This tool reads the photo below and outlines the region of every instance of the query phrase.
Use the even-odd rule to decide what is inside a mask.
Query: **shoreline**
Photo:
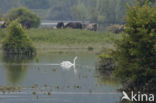
[[[110,49],[114,49],[114,48],[113,44],[97,45],[99,44],[95,45],[97,44],[92,45],[90,44],[91,45],[85,44],[78,44],[68,45],[54,44],[50,45],[52,44],[35,44],[37,43],[34,44],[38,52],[39,51],[96,51],[96,52],[100,51],[104,49],[109,50]]]
[[[104,44],[106,45],[99,44],[95,44],[91,45],[90,43],[90,45],[86,44],[78,44],[66,45],[58,44],[42,43],[33,43],[33,44],[36,48],[38,53],[43,52],[47,53],[48,52],[91,52],[98,53],[104,50],[116,49],[115,48],[113,45],[114,44]],[[2,47],[0,43],[0,52],[2,52]]]

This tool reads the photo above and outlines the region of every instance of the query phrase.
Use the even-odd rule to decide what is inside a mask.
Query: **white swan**
[[[75,69],[75,63],[77,59],[77,56],[76,56],[73,61],[73,63],[72,63],[69,61],[64,61],[60,63],[60,66],[65,69],[69,69],[73,66]]]

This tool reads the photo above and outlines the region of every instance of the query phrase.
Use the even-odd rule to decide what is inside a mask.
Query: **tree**
[[[128,3],[133,4],[134,2],[134,0],[128,1],[130,0],[126,1],[128,0],[89,0],[88,8],[89,14],[89,20],[94,21],[92,22],[97,22],[103,24],[103,23],[108,24],[119,24],[124,23],[124,21],[123,16],[125,15],[126,7],[126,3]]]
[[[40,19],[35,13],[28,9],[23,7],[18,7],[20,8],[16,8],[12,9],[7,13],[5,18],[7,18],[4,20],[8,21],[8,20],[12,21],[18,19],[21,24],[27,28],[38,27],[40,24]]]
[[[58,20],[71,20],[72,18],[71,11],[71,7],[75,4],[76,0],[52,0],[50,1],[51,9],[50,7],[49,12],[47,18],[47,19]]]
[[[76,6],[74,5],[71,9],[72,17],[76,19],[84,21],[86,18],[87,20],[87,15],[88,17],[87,12],[88,14],[87,9],[83,3],[79,1],[77,5]]]
[[[95,0],[89,0],[88,3],[88,10],[89,14],[87,15],[90,17],[88,17],[90,21],[95,22],[96,22],[98,18],[97,17],[98,13],[97,6],[97,1]]]
[[[19,1],[21,0],[0,0],[0,7],[2,11],[2,13],[4,13],[8,11],[9,9],[17,7],[21,4],[20,3]]]
[[[147,2],[154,3],[156,1],[154,0],[136,0],[141,4],[139,5],[143,5]]]
[[[9,32],[6,38],[3,40],[2,45],[3,50],[5,54],[8,54],[11,55],[9,54],[13,55],[11,54],[15,55],[13,54],[17,55],[15,54],[20,55],[32,55],[36,54],[36,51],[33,45],[32,46],[32,42],[26,34],[25,36],[24,30],[21,25],[22,24],[19,24],[17,20],[16,20],[12,22],[7,29]]]
[[[0,22],[2,20],[2,16],[1,9],[0,10]]]
[[[127,86],[132,89],[135,90],[136,88],[143,91],[156,91],[156,86],[155,88],[156,80],[156,8],[154,7],[150,7],[148,3],[147,3],[142,6],[138,3],[133,7],[128,7],[128,10],[126,18],[126,31],[127,35],[125,34],[123,38],[123,41],[118,42],[114,57],[115,57],[116,65],[117,67],[115,71],[116,76],[122,79]]]
[[[50,7],[49,2],[49,0],[23,0],[21,1],[23,5],[31,9],[46,9]]]

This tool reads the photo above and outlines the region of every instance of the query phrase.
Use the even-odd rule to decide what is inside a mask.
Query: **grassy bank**
[[[84,30],[68,29],[56,29],[58,30],[50,29],[28,29],[27,31],[26,29],[26,33],[33,41],[33,42],[38,49],[73,49],[93,48],[97,49],[106,48],[113,48],[113,43],[115,40],[119,40],[121,39],[121,35],[113,34],[114,33],[102,32],[97,32]],[[4,35],[0,37],[2,38],[1,39],[5,37]]]
[[[121,35],[114,34],[112,33],[100,32],[96,32],[83,30],[65,29],[56,30],[48,29],[29,29],[31,30],[27,30],[26,33],[33,41],[38,48],[43,48],[41,47],[50,48],[86,48],[91,47],[96,48],[100,48],[108,46],[112,46],[112,45],[115,40],[119,40],[121,39]]]

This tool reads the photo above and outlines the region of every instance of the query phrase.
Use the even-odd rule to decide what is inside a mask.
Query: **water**
[[[117,92],[120,87],[120,83],[113,79],[112,79],[110,75],[101,74],[95,68],[96,61],[97,59],[95,53],[85,52],[76,52],[56,53],[40,53],[35,59],[13,58],[4,57],[0,55],[1,60],[0,61],[0,103],[116,103],[120,102],[121,93]],[[76,63],[76,68],[77,72],[74,72],[73,67],[69,69],[62,69],[58,64],[65,60],[73,61],[74,56],[78,56]]]

